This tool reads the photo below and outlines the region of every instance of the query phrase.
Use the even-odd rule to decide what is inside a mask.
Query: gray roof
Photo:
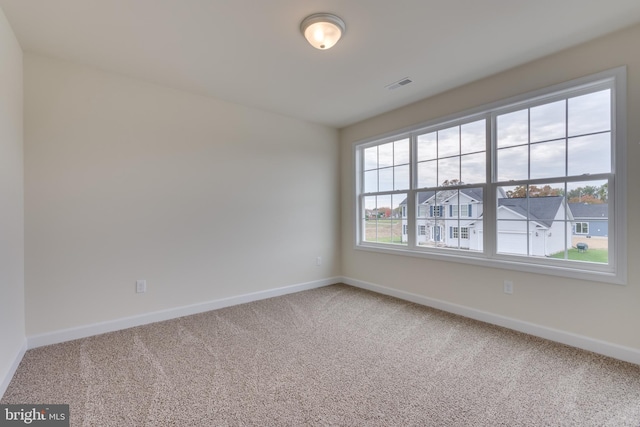
[[[435,195],[435,191],[423,191],[418,193],[418,204],[422,204],[424,203]],[[407,204],[407,200],[406,198],[399,204],[401,205],[405,205]]]
[[[483,202],[483,188],[464,188],[459,191],[472,199],[478,202]],[[423,204],[430,199],[435,196],[435,191],[422,191],[418,193],[418,205]],[[444,190],[439,193],[444,193],[447,191],[452,191],[452,196],[455,190]],[[405,198],[399,205],[404,205],[407,203]]]
[[[481,202],[483,201],[483,189],[481,188],[464,188],[466,189],[461,189],[460,192],[466,195],[472,199],[476,201]]]
[[[521,215],[537,222],[546,227],[551,227],[554,219],[563,200],[563,196],[552,196],[548,197],[516,198],[502,198],[498,199],[498,206],[502,206],[511,210]],[[527,215],[527,202],[529,209],[529,215]]]
[[[608,204],[598,204],[576,203],[569,203],[569,207],[575,219],[583,219],[587,218],[602,219],[607,219],[608,215]]]
[[[563,196],[550,196],[548,197],[516,198],[508,198],[504,197],[498,199],[498,206],[502,206],[509,209],[546,227],[551,227],[561,205],[563,200]],[[464,188],[459,191],[474,200],[481,202],[483,201],[483,188]],[[435,191],[423,191],[418,193],[418,204],[423,204],[435,195]],[[400,204],[402,205],[406,204],[406,199]],[[527,202],[529,209],[529,213],[527,213]],[[594,206],[602,206],[600,205],[591,205]]]

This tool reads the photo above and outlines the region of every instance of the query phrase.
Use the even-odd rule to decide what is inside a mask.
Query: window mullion
[[[483,210],[483,227],[484,231],[483,236],[483,242],[484,252],[490,257],[495,257],[497,250],[497,185],[494,183],[497,178],[497,114],[489,114],[487,117],[486,132],[486,143],[487,147],[486,154],[486,191],[484,191]]]
[[[417,240],[416,236],[417,234],[416,211],[417,210],[416,203],[416,189],[418,180],[417,175],[417,135],[414,133],[410,135],[410,189],[407,193],[407,226],[408,248],[415,249],[417,245]]]

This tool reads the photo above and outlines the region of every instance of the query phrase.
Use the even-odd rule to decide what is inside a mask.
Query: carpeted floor
[[[372,426],[640,426],[640,367],[406,302],[343,285],[336,285],[60,344],[28,350],[1,403],[70,403],[72,426],[289,426],[315,425]]]

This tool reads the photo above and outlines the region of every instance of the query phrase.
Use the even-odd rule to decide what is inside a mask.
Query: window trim
[[[585,280],[627,285],[627,207],[626,196],[627,186],[626,155],[627,149],[626,66],[622,66],[490,103],[447,116],[434,119],[396,131],[354,142],[351,147],[354,160],[355,190],[353,199],[354,207],[354,249],[368,251],[447,261]],[[609,205],[609,222],[613,243],[609,249],[612,262],[602,267],[593,264],[589,270],[581,269],[579,263],[570,263],[563,260],[537,259],[532,257],[512,256],[496,253],[496,238],[486,238],[483,252],[476,253],[444,248],[433,251],[420,250],[415,243],[417,232],[408,233],[407,246],[394,246],[362,241],[360,226],[360,198],[362,159],[359,153],[362,148],[412,137],[415,133],[438,130],[487,117],[487,139],[495,134],[495,122],[491,116],[526,106],[530,108],[535,104],[549,102],[555,97],[562,97],[558,92],[571,91],[574,97],[578,91],[592,92],[595,86],[610,82],[612,95],[611,115],[612,149],[613,192],[614,202]],[[498,186],[493,178],[493,167],[487,167],[487,179],[485,184],[467,187],[484,187],[484,234],[496,233],[496,209],[493,204]],[[412,197],[407,197],[407,225],[409,230],[416,230],[416,204]],[[492,165],[494,160],[495,142],[491,140],[487,154],[487,165]],[[415,184],[411,190],[385,192],[389,194],[416,191]],[[412,179],[416,175],[410,170]],[[588,180],[595,179],[587,175]],[[415,167],[412,161],[410,168]],[[536,180],[526,180],[531,183]]]

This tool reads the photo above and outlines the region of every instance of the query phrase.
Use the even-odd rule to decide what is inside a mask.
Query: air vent
[[[413,81],[407,77],[404,78],[399,80],[384,87],[390,90],[394,90],[403,86],[407,85]]]

